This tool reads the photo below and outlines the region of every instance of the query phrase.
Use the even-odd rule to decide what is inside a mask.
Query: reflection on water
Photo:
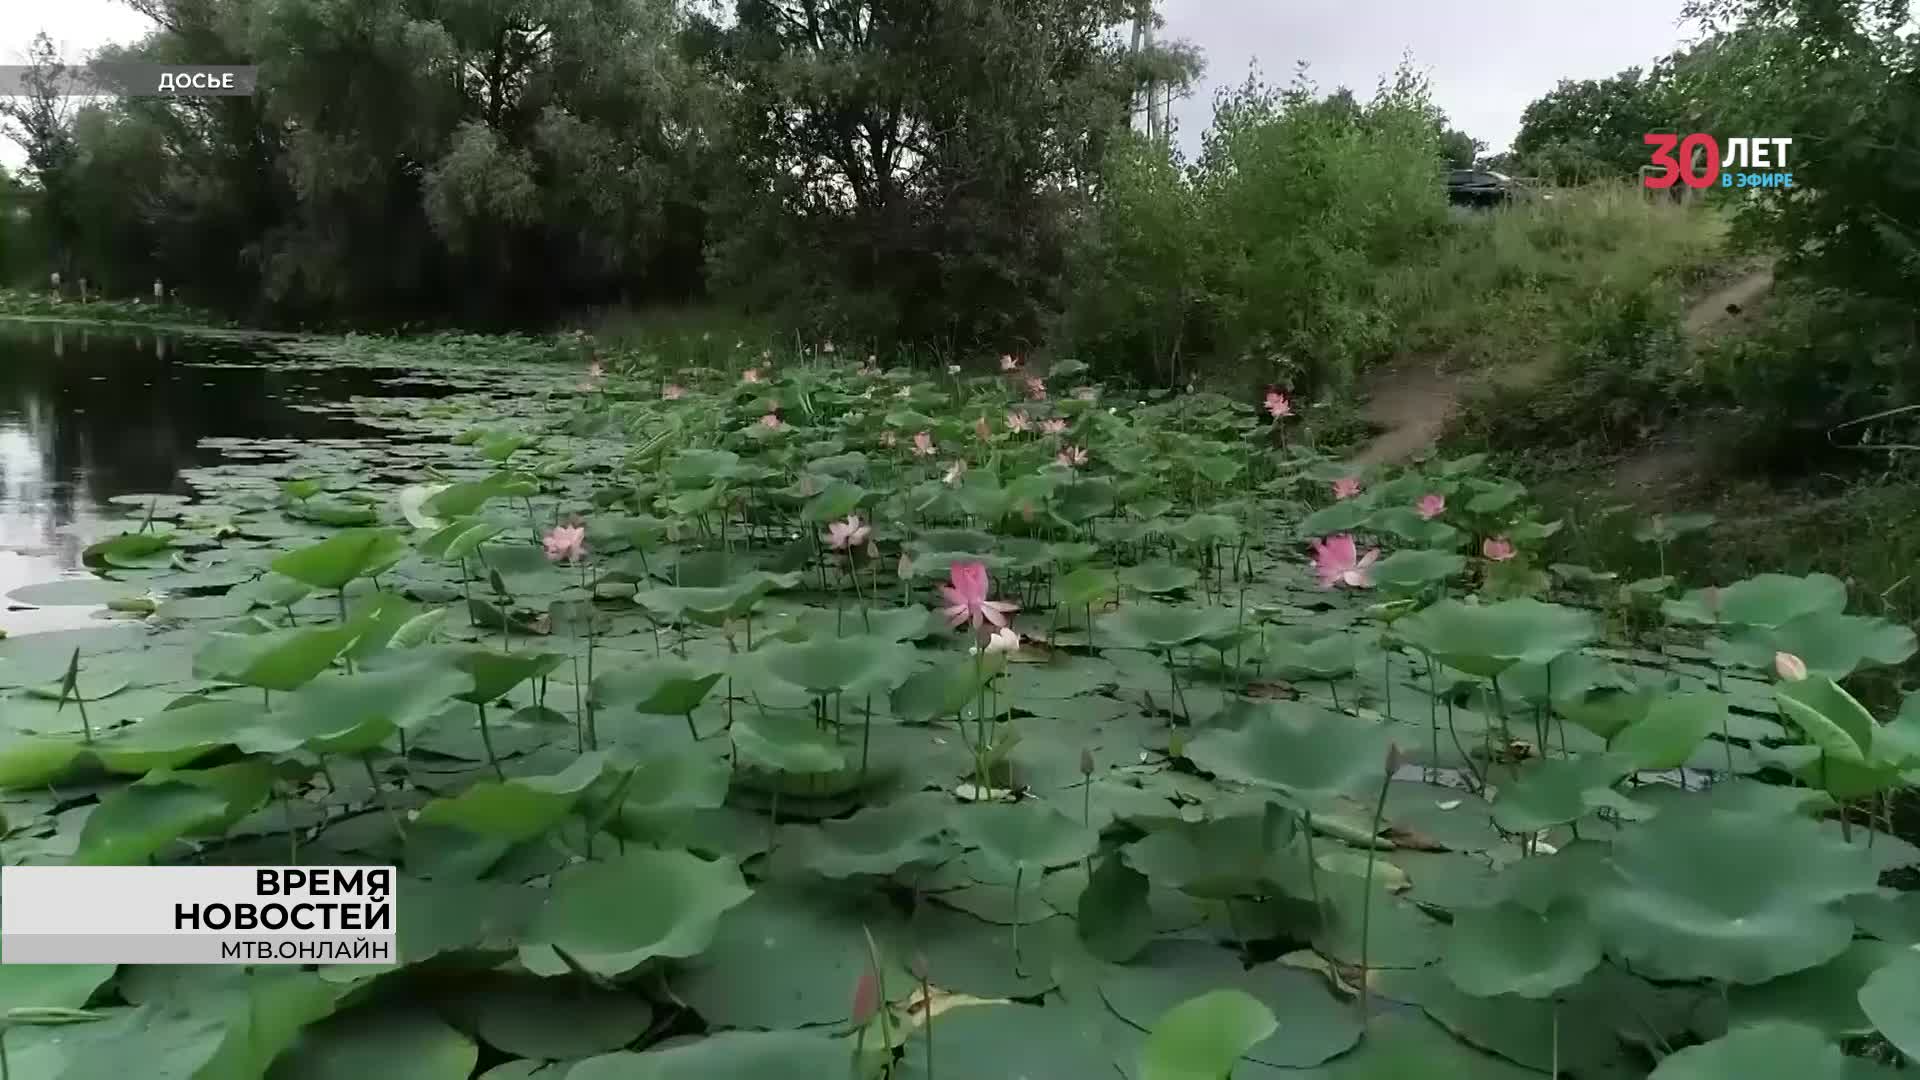
[[[81,551],[91,539],[118,530],[104,521],[109,498],[132,493],[192,493],[180,480],[180,471],[215,463],[218,453],[199,445],[203,438],[312,438],[366,435],[370,431],[350,421],[293,408],[378,391],[377,378],[363,369],[316,370],[263,366],[270,353],[262,346],[159,335],[151,332],[15,322],[0,324],[0,596],[26,585],[74,573],[81,568]],[[71,609],[13,610],[0,603],[0,628],[14,634],[74,623]]]

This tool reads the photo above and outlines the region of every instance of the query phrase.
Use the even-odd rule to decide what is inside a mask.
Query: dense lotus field
[[[1520,487],[1467,458],[1359,475],[1307,445],[1294,404],[1274,395],[1262,409],[1203,393],[1115,401],[1072,370],[917,373],[858,367],[822,351],[745,370],[463,370],[452,397],[365,405],[390,439],[226,445],[226,464],[190,476],[198,497],[129,497],[121,534],[88,538],[97,578],[29,588],[16,603],[103,603],[114,613],[92,628],[0,640],[0,770],[8,863],[398,863],[400,962],[392,967],[0,967],[8,1080],[366,1080],[939,1077],[943,1080],[1636,1077],[1682,1080],[1809,1080],[1877,1076],[1920,1045],[1920,904],[1879,882],[1920,857],[1890,831],[1890,797],[1920,763],[1920,696],[1876,717],[1845,688],[1856,673],[1910,658],[1910,630],[1848,611],[1845,585],[1822,575],[1721,582],[1632,581],[1552,561],[1556,532]],[[1641,535],[1662,550],[1705,518],[1649,520]]]

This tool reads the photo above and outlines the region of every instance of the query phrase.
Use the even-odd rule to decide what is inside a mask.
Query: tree
[[[74,75],[45,31],[37,34],[29,50],[29,65],[21,80],[27,93],[15,98],[0,98],[0,129],[25,151],[27,170],[38,189],[35,221],[49,242],[51,263],[58,270],[69,271],[80,222],[74,205],[73,180],[76,151],[69,123],[70,106]]]
[[[1522,116],[1521,128],[1513,143],[1513,152],[1527,163],[1527,171],[1564,183],[1576,183],[1602,178],[1636,176],[1649,159],[1644,137],[1649,132],[1672,129],[1680,119],[1676,112],[1669,69],[1658,65],[1650,71],[1638,67],[1628,68],[1609,78],[1597,80],[1562,80],[1552,91],[1528,105]]]
[[[725,293],[757,308],[783,312],[821,332],[842,329],[878,339],[906,338],[958,347],[990,342],[1004,348],[1036,338],[1055,287],[1071,207],[1096,181],[1103,158],[1129,109],[1143,61],[1131,57],[1118,32],[1138,13],[1133,0],[978,0],[964,4],[919,0],[739,0],[734,25],[720,33],[712,61],[717,77],[735,88],[725,136],[737,166],[717,196],[713,270]]]

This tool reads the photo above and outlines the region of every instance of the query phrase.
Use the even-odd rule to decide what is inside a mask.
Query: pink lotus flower
[[[1424,520],[1432,520],[1442,514],[1446,507],[1445,497],[1437,493],[1429,493],[1421,497],[1415,504],[1415,509],[1418,516]]]
[[[1074,395],[1076,399],[1086,402],[1094,402],[1097,398],[1097,392],[1095,388],[1090,386],[1084,386],[1075,389]]]
[[[1017,605],[987,600],[990,587],[988,572],[983,563],[975,561],[951,564],[950,585],[942,586],[941,592],[949,605],[941,610],[953,629],[969,622],[976,631],[985,622],[997,628],[1007,626],[1007,614],[1018,610]]]
[[[1017,632],[1011,627],[1004,627],[990,634],[985,650],[987,654],[1002,654],[1014,652],[1019,648],[1020,638]]]
[[[1052,435],[1065,434],[1068,425],[1065,420],[1060,418],[1051,418],[1042,422],[1041,429],[1045,434]]]
[[[984,416],[977,419],[975,427],[975,431],[978,438],[983,441],[989,441],[992,437],[992,431],[988,421]]]
[[[1508,561],[1514,558],[1516,554],[1516,547],[1504,536],[1490,537],[1483,541],[1482,550],[1483,556],[1491,561],[1500,562]]]
[[[598,381],[605,377],[605,371],[601,361],[595,358],[590,364],[587,370],[587,377],[591,380]]]
[[[664,400],[672,401],[683,399],[687,391],[684,387],[678,384],[669,384],[662,389],[662,396]]]
[[[1036,401],[1045,400],[1046,396],[1046,388],[1044,379],[1030,376],[1026,381],[1026,388],[1029,398]]]
[[[912,389],[909,387],[902,387],[895,392],[895,397],[902,400],[909,399],[912,395]]]
[[[1315,567],[1322,588],[1332,588],[1338,585],[1354,588],[1367,588],[1373,585],[1370,568],[1379,556],[1379,548],[1370,549],[1364,556],[1359,556],[1353,536],[1342,533],[1323,541],[1312,540]]]
[[[956,363],[948,365],[947,372],[950,375],[956,376],[960,374],[962,370],[962,366]]]
[[[766,429],[778,431],[785,427],[779,416],[775,413],[768,413],[761,418],[760,425]]]
[[[1776,672],[1782,680],[1792,682],[1802,681],[1809,677],[1809,671],[1804,661],[1797,655],[1785,652],[1775,652],[1774,663]]]
[[[884,430],[880,436],[880,443],[885,448],[894,448],[897,444],[897,436],[895,432],[891,430]]]
[[[1004,372],[1012,372],[1017,370],[1020,365],[1020,361],[1011,355],[1003,355],[1000,359],[1000,369]]]
[[[848,550],[868,541],[871,531],[870,526],[864,524],[858,515],[850,515],[847,519],[830,523],[825,539],[833,550]]]
[[[585,542],[586,530],[583,525],[570,526],[556,526],[543,537],[543,546],[546,557],[551,561],[565,561],[577,563],[586,556],[587,551]]]
[[[835,354],[836,348],[832,341],[826,341],[821,347],[821,351],[827,354]]]
[[[1010,432],[1023,433],[1029,430],[1030,423],[1026,414],[1020,411],[1008,412],[1006,419],[1006,424]]]
[[[856,374],[863,377],[871,377],[879,374],[878,369],[870,364],[860,366],[856,371]]]
[[[757,368],[749,368],[744,371],[742,375],[743,381],[750,384],[756,384],[763,381],[763,377],[761,371]]]
[[[930,433],[923,431],[914,435],[914,455],[923,457],[931,456],[936,452]]]
[[[957,460],[949,466],[944,475],[944,482],[949,485],[958,485],[967,468],[965,461]]]
[[[1275,420],[1294,415],[1288,396],[1277,391],[1270,391],[1265,396],[1264,407],[1270,416]]]
[[[1085,449],[1077,446],[1069,446],[1061,450],[1057,458],[1057,463],[1069,467],[1077,467],[1086,465],[1090,457]]]
[[[1336,500],[1345,500],[1355,497],[1360,493],[1362,486],[1358,478],[1349,476],[1341,478],[1333,482],[1332,489]]]

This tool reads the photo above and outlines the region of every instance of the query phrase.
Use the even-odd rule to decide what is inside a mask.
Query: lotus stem
[[[1383,779],[1372,820],[1363,890],[1362,928],[1360,973],[1361,985],[1360,1003],[1363,1029],[1370,1024],[1370,934],[1371,912],[1373,900],[1372,887],[1378,851],[1377,839],[1394,770],[1388,769]],[[1390,761],[1395,755],[1389,754]]]
[[[373,797],[388,818],[397,839],[404,842],[405,836],[404,828],[397,814],[386,798],[373,765],[371,755],[362,755],[360,759],[371,786]]]
[[[1011,935],[1012,947],[1012,970],[1015,977],[1021,977],[1020,963],[1019,933],[1021,924],[1019,904],[1024,872],[1024,865],[1016,866],[1016,878],[1013,891],[1013,919]]]
[[[499,780],[505,781],[504,772],[495,753],[491,737],[485,706],[476,702],[476,708],[482,741],[489,762]]]

